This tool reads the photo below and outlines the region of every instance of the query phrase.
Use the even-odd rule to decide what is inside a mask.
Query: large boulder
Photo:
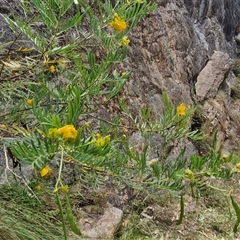
[[[196,95],[199,100],[205,100],[203,99],[213,98],[216,96],[220,86],[226,78],[230,70],[232,64],[232,60],[230,59],[228,54],[219,51],[215,51],[207,64],[199,74],[197,78],[196,87]]]

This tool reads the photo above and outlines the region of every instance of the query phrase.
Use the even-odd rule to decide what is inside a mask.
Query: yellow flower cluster
[[[67,125],[63,127],[58,129],[56,132],[58,134],[62,135],[64,139],[68,140],[71,139],[75,140],[77,136],[77,131],[73,125]]]
[[[126,36],[122,38],[121,43],[122,46],[127,46],[130,42],[129,38]]]
[[[48,132],[47,137],[51,138],[55,138],[59,135],[63,135],[61,136],[66,140],[75,140],[77,136],[77,131],[73,125],[66,125],[60,128],[50,128]]]
[[[150,166],[153,167],[156,165],[156,160],[154,159],[153,158],[150,162]]]
[[[51,173],[51,169],[47,166],[43,168],[40,172],[40,176],[44,178],[48,178],[49,177]]]
[[[97,137],[97,139],[92,143],[97,147],[101,147],[105,146],[109,141],[110,143],[111,138],[110,140],[110,135],[108,135],[104,137]]]
[[[236,166],[237,169],[240,170],[240,163],[237,163]]]
[[[31,106],[33,102],[33,99],[27,99],[26,104],[29,106]]]
[[[117,31],[120,32],[126,29],[127,27],[127,23],[116,13],[115,12],[113,20],[110,24],[110,28],[111,27]]]
[[[194,174],[190,169],[186,169],[188,170],[185,170],[185,174],[188,179],[189,179],[190,183],[193,183],[191,184],[195,183],[195,179]]]
[[[39,191],[42,190],[43,186],[42,188],[42,185],[39,185],[35,188]]]
[[[177,108],[177,112],[178,116],[182,116],[186,115],[186,107],[182,102]]]
[[[49,68],[49,70],[52,74],[53,73],[56,71],[56,67],[53,65],[52,64]]]
[[[101,138],[101,136],[98,132],[97,134],[96,132],[95,137],[97,139]]]

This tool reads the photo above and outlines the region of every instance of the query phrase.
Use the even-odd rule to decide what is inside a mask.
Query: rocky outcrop
[[[191,106],[194,102],[208,98],[215,98],[219,92],[224,91],[227,95],[223,100],[220,93],[221,102],[225,102],[228,107],[226,113],[228,117],[228,126],[233,126],[231,132],[237,133],[236,128],[238,124],[229,115],[231,100],[231,89],[236,80],[230,69],[231,64],[236,55],[236,46],[235,35],[237,32],[240,16],[240,1],[230,0],[157,0],[158,6],[154,13],[144,18],[142,22],[131,35],[131,46],[127,62],[123,68],[128,69],[133,72],[133,74],[125,89],[125,94],[127,97],[132,114],[137,115],[141,106],[144,104],[151,107],[156,118],[160,117],[163,109],[163,103],[161,97],[161,92],[166,91],[170,97],[174,104],[184,103]],[[226,134],[222,134],[226,129],[220,128],[214,129],[220,131],[220,135],[225,135],[221,139],[221,145],[227,140]],[[220,57],[215,63],[218,70],[212,65],[216,56],[215,51],[220,52],[223,58]],[[205,90],[200,86],[200,82],[204,82],[204,86],[211,84]],[[206,83],[203,79],[203,74],[207,74],[206,79]],[[218,76],[218,80],[214,79],[214,74]],[[217,115],[218,121],[222,122],[218,117],[222,115]],[[209,89],[211,94],[206,94]],[[203,95],[199,92],[205,91]],[[213,69],[208,69],[211,65]]]

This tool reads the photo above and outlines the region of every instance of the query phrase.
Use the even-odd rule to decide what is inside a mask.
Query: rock
[[[240,18],[239,1],[209,1],[197,0],[193,1],[189,0],[174,0],[170,1],[162,0],[157,0],[158,6],[154,13],[145,16],[141,23],[136,27],[129,37],[131,38],[130,48],[127,61],[122,67],[122,71],[130,71],[133,73],[126,85],[124,93],[126,97],[130,111],[133,116],[137,116],[142,105],[144,104],[152,109],[152,113],[157,120],[161,116],[164,106],[161,96],[162,91],[166,91],[174,104],[177,105],[182,102],[188,105],[192,105],[194,96],[196,78],[209,60],[214,51],[220,51],[228,54],[230,58],[236,57],[236,49],[235,30]]]
[[[235,99],[233,102],[232,100],[228,106],[229,111],[228,114],[231,121],[227,128],[225,129],[226,131],[226,137],[224,141],[224,144],[228,150],[232,151],[236,150],[238,151],[240,143],[239,144],[240,134],[240,117],[239,113],[240,105],[240,99]]]
[[[37,48],[35,44],[28,39],[23,33],[19,35],[19,29],[15,32],[11,29],[6,21],[5,22],[4,16],[9,16],[12,20],[13,18],[20,19],[26,22],[26,18],[24,10],[22,6],[23,2],[23,1],[14,0],[8,1],[4,0],[0,0],[0,45],[4,43],[5,46],[1,52],[0,54],[6,54],[9,47],[11,47],[11,49],[18,49],[19,47],[28,48],[32,48],[36,49],[36,51],[32,51],[31,53],[33,54],[37,53]],[[14,57],[16,56],[12,56],[12,58]]]
[[[129,143],[131,148],[133,152],[137,152],[142,153],[146,144],[146,140],[145,139],[142,135],[140,131],[137,131],[133,133],[129,140]]]
[[[226,136],[226,131],[230,126],[230,121],[228,109],[226,106],[227,104],[224,94],[218,94],[216,98],[217,99],[210,99],[206,100],[203,106],[203,116],[204,120],[201,129],[203,133],[207,136],[208,136],[209,144],[211,144],[212,139],[215,133],[217,132],[217,137],[216,150],[220,150],[220,149],[224,144],[224,143]]]
[[[220,150],[226,152],[221,154],[225,156],[227,151],[231,152],[238,151],[239,147],[239,143],[238,139],[240,139],[240,119],[239,115],[240,103],[240,99],[233,100],[229,100],[225,93],[220,91],[214,99],[207,99],[204,103],[202,111],[203,123],[201,127],[201,131],[207,136],[208,142],[211,145],[213,137],[217,131],[217,137],[216,150]]]
[[[0,0],[0,13],[3,14],[9,14],[10,11],[9,6],[7,6],[6,2],[4,0]]]
[[[79,227],[81,230],[82,234],[86,236],[87,237],[95,239],[102,239],[106,240],[108,239],[112,239],[114,234],[116,233],[121,223],[123,215],[123,211],[117,208],[112,206],[108,206],[105,210],[104,208],[104,213],[97,218],[88,217],[84,217],[79,220]]]
[[[175,162],[177,158],[184,148],[185,148],[184,158],[189,159],[190,159],[193,154],[197,154],[197,150],[193,143],[188,140],[180,140],[182,141],[178,141],[177,144],[173,145],[169,152],[166,160],[169,164],[173,165]]]
[[[222,84],[226,77],[228,73],[233,62],[229,57],[229,55],[225,53],[219,51],[215,51],[207,64],[200,73],[197,78],[196,89],[196,95],[199,100],[202,100],[215,97],[221,84]]]

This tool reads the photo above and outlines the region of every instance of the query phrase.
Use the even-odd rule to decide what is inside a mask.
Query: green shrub
[[[209,152],[206,156],[192,155],[190,159],[185,158],[185,147],[179,154],[173,162],[168,159],[169,143],[185,139],[202,140],[203,136],[196,130],[192,131],[190,127],[192,115],[195,111],[194,107],[187,107],[182,103],[178,106],[173,106],[167,95],[163,94],[165,106],[161,119],[151,120],[151,109],[144,107],[140,112],[139,119],[134,119],[129,112],[126,103],[118,95],[131,73],[122,73],[116,68],[117,64],[124,61],[127,55],[129,40],[128,35],[145,15],[152,12],[157,6],[153,3],[142,0],[116,1],[113,6],[111,1],[84,1],[62,0],[43,1],[33,0],[29,2],[23,2],[26,19],[18,19],[4,16],[10,27],[16,33],[16,38],[2,47],[9,49],[2,59],[0,72],[1,90],[1,142],[4,146],[19,162],[32,166],[35,171],[31,186],[24,181],[32,194],[44,188],[55,195],[59,210],[63,227],[64,238],[67,239],[67,233],[68,225],[75,234],[82,235],[75,223],[68,192],[69,185],[64,170],[69,163],[73,164],[86,172],[106,173],[123,181],[132,187],[153,191],[158,189],[170,191],[180,197],[183,193],[183,189],[189,186],[194,197],[200,197],[207,184],[205,178],[230,178],[234,170],[225,167],[225,163],[220,154],[215,151],[214,143]],[[129,124],[125,124],[121,116],[117,116],[112,119],[103,119],[97,115],[99,106],[107,103],[113,98],[118,96],[118,105],[122,110]],[[163,155],[156,159],[150,160],[149,138],[155,133],[160,134],[164,141]],[[134,151],[127,135],[128,130],[139,131],[145,140],[143,151]],[[21,44],[19,37],[23,33],[34,45],[34,47],[24,46],[14,49],[15,43]],[[181,208],[182,212],[178,224],[183,219],[183,197],[181,197]],[[40,32],[35,29],[39,22],[45,30]],[[14,172],[6,166],[6,172]],[[93,119],[98,121],[95,125],[91,123]],[[65,215],[63,208],[67,210]]]

